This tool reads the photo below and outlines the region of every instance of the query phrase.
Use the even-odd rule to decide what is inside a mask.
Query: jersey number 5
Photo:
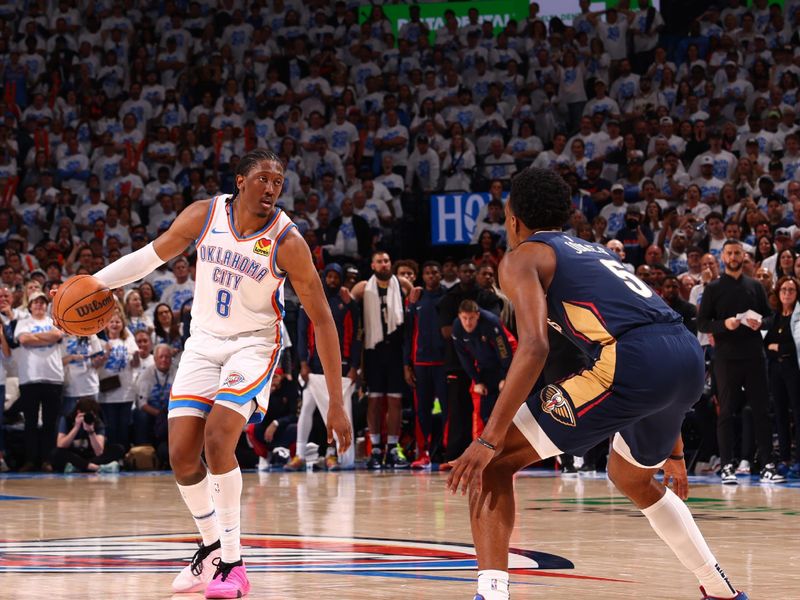
[[[624,266],[616,260],[610,259],[601,259],[600,262],[602,264],[623,281],[627,287],[637,294],[645,298],[650,298],[653,294],[652,289],[633,274],[626,270]]]
[[[216,311],[218,315],[224,318],[228,317],[230,313],[230,305],[232,298],[231,293],[227,290],[223,289],[219,289],[217,294],[216,303]]]

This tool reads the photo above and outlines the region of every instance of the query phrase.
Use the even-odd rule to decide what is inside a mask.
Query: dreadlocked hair
[[[235,171],[235,175],[240,175],[245,176],[253,170],[259,163],[267,161],[279,163],[285,170],[285,166],[281,158],[276,153],[269,149],[261,148],[257,148],[243,155],[240,160]],[[238,187],[234,186],[234,190],[231,196],[225,203],[230,205],[239,193]]]

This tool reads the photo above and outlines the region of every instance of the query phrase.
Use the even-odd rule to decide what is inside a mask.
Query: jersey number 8
[[[610,259],[600,259],[601,263],[624,282],[627,287],[637,294],[645,298],[651,297],[654,294],[651,288],[632,273],[626,270],[624,266],[616,260]]]
[[[220,289],[217,294],[216,305],[216,311],[218,315],[224,318],[228,317],[230,313],[230,304],[232,299],[232,295],[229,291],[224,289]]]

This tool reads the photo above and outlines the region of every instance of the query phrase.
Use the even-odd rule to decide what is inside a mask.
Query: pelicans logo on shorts
[[[557,386],[551,384],[546,386],[540,394],[542,410],[558,422],[564,425],[572,427],[576,427],[576,421],[573,409],[563,390]]]
[[[261,238],[254,243],[253,251],[257,254],[267,257],[270,255],[272,243],[272,240],[265,238]]]
[[[241,374],[237,372],[230,372],[227,376],[223,382],[223,386],[229,388],[240,384],[245,381],[245,377]]]

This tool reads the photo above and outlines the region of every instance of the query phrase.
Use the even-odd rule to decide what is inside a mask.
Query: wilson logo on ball
[[[265,256],[269,256],[271,251],[272,240],[265,238],[261,238],[255,242],[254,246],[253,251],[257,254]]]
[[[91,301],[76,308],[76,312],[79,317],[84,317],[90,314],[101,310],[106,307],[111,303],[113,303],[114,299],[112,295],[108,295],[100,301],[96,300]]]

